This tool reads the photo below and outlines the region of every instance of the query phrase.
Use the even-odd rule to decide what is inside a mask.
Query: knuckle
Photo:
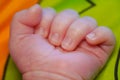
[[[112,33],[111,29],[107,28],[109,27],[104,26],[100,26],[99,29],[102,30],[107,33]]]
[[[49,12],[54,14],[55,13],[56,13],[55,9],[48,7],[49,8],[45,8],[44,7],[43,12],[48,12],[49,10]]]
[[[92,22],[82,18],[80,18],[76,20],[73,24],[75,26],[79,26],[79,29],[81,27],[85,29],[91,29],[89,30],[93,29],[92,30],[96,27],[96,24],[92,23]]]
[[[79,15],[76,11],[69,9],[65,10],[59,14],[64,15],[71,17],[79,17]]]
[[[95,19],[91,17],[87,16],[82,18],[84,24],[85,24],[90,27],[96,27],[97,25],[97,23]]]
[[[93,24],[97,24],[96,20],[93,18],[89,16],[85,16],[84,18],[89,21],[93,23]]]

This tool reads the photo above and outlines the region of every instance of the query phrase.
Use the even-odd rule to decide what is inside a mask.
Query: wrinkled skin
[[[115,39],[113,33],[107,28],[102,26],[98,27],[97,28],[97,24],[95,20],[89,17],[85,17],[81,18],[79,16],[75,11],[71,10],[66,10],[60,13],[56,14],[54,10],[51,8],[47,8],[43,9],[38,5],[34,5],[34,6],[28,9],[16,13],[12,20],[10,34],[10,52],[13,59],[23,76],[23,80],[92,80],[98,73],[103,67],[111,54],[113,50],[115,43]]]

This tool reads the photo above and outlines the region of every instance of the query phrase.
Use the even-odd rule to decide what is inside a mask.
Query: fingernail
[[[87,35],[87,39],[88,38],[92,40],[95,40],[96,38],[96,34],[95,33],[91,33]]]
[[[71,46],[73,42],[71,38],[65,38],[62,43],[62,46],[65,48],[67,48]]]
[[[51,40],[56,43],[58,42],[60,38],[59,39],[60,35],[58,33],[54,33],[51,37]]]

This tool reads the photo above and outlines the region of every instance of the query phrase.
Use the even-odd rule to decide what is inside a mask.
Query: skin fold
[[[24,10],[21,11],[15,14],[11,23],[10,37],[9,44],[10,52],[13,59],[23,76],[23,80],[93,80],[94,78],[99,72],[103,67],[111,54],[114,48],[115,42],[115,38],[111,30],[103,26],[98,26],[96,22],[93,18],[87,16],[82,18],[73,10],[65,10],[57,14],[54,9],[50,8],[47,8],[43,9],[38,5],[37,4],[32,7],[28,9]]]

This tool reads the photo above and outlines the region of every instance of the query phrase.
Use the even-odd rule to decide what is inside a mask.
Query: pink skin
[[[111,54],[113,50],[115,43],[115,39],[113,34],[108,28],[104,27],[97,27],[96,21],[92,18],[88,17],[79,18],[79,16],[75,11],[71,10],[66,10],[58,14],[56,14],[54,10],[50,8],[42,9],[39,5],[35,5],[29,9],[24,10],[17,13],[16,14],[13,18],[11,25],[10,38],[10,52],[13,59],[23,76],[23,80],[92,80],[103,67]]]

